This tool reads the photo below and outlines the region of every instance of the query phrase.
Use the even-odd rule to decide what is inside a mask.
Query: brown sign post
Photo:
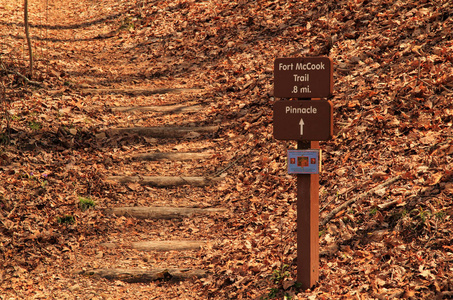
[[[319,277],[319,174],[298,174],[297,177],[297,282],[301,283],[302,289],[308,289],[315,285]],[[319,142],[315,141],[307,142],[302,142],[298,141],[298,149],[319,149]]]
[[[311,100],[306,98],[321,98],[330,97],[333,92],[333,75],[332,60],[327,57],[311,57],[309,58],[277,58],[274,63],[274,96],[284,98],[304,98],[304,101],[285,100],[277,101],[274,105],[274,138],[284,140],[298,140],[297,149],[319,149],[319,141],[331,139],[333,135],[333,111],[331,102],[324,100]],[[308,289],[315,285],[319,278],[319,174],[297,174],[297,280],[301,285],[303,289]]]

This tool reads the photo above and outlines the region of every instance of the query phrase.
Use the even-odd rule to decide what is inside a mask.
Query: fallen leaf
[[[446,184],[444,188],[444,190],[446,193],[453,194],[453,182],[450,182],[446,183]]]
[[[372,178],[375,179],[383,179],[388,178],[389,174],[385,172],[381,172],[383,171],[380,172],[376,172],[371,175]]]
[[[382,197],[386,194],[387,190],[384,186],[383,188],[375,190],[374,193],[375,194],[381,197]]]
[[[435,185],[439,183],[442,178],[444,173],[443,172],[439,172],[435,174],[430,177],[429,181],[429,185]]]
[[[143,190],[143,188],[140,183],[132,182],[128,183],[126,185],[130,190],[135,191],[139,191]]]

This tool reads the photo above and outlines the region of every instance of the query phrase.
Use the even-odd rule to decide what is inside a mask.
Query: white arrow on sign
[[[299,123],[300,127],[300,135],[303,135],[303,129],[304,123],[303,118],[301,118]]]

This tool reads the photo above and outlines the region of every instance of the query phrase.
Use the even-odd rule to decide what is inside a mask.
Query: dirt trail
[[[114,3],[73,1],[54,11],[57,15],[49,32],[54,38],[52,42],[55,60],[50,63],[63,71],[71,90],[83,105],[83,111],[94,113],[97,119],[105,122],[94,122],[89,126],[97,128],[100,143],[108,145],[122,139],[137,139],[133,145],[113,145],[112,149],[99,149],[103,156],[110,155],[113,160],[104,160],[105,176],[104,180],[113,187],[112,199],[104,199],[97,208],[145,207],[165,207],[169,212],[163,219],[152,215],[139,219],[131,213],[120,215],[107,215],[111,227],[103,237],[88,237],[80,246],[75,262],[71,262],[73,270],[79,269],[85,277],[78,277],[80,287],[99,279],[98,285],[103,284],[102,290],[121,294],[124,288],[139,291],[134,297],[141,298],[151,294],[160,297],[196,298],[190,290],[190,282],[180,285],[163,286],[164,292],[145,286],[117,282],[151,282],[151,286],[156,285],[155,280],[184,279],[193,280],[208,273],[200,263],[199,256],[204,256],[221,237],[216,230],[225,213],[203,213],[183,215],[175,213],[171,208],[212,207],[222,208],[215,190],[202,187],[218,183],[211,176],[220,166],[225,154],[216,155],[217,143],[213,140],[219,133],[220,127],[211,125],[207,132],[196,130],[205,123],[204,111],[192,113],[167,113],[153,112],[123,113],[111,112],[116,107],[135,107],[155,105],[163,107],[180,104],[188,106],[201,105],[207,107],[203,94],[209,92],[210,85],[192,86],[188,82],[194,81],[186,73],[173,76],[153,76],[154,61],[144,53],[140,53],[139,45],[131,45],[117,36],[118,31],[129,29],[123,14],[124,5],[117,10]],[[131,155],[162,153],[189,152],[210,154],[214,159],[197,159],[186,161],[172,160],[154,161],[130,160]],[[147,132],[146,128],[169,131],[169,137]],[[149,185],[149,181],[144,182],[150,175],[160,179],[159,183]],[[118,129],[142,128],[141,131],[124,133]],[[186,130],[180,134],[171,134],[176,132],[175,125]],[[67,16],[62,24],[58,22],[63,14]],[[127,176],[130,180],[120,180],[115,177]],[[77,14],[83,7],[87,7],[85,13]],[[123,17],[123,24],[118,28],[118,21]],[[107,281],[97,278],[101,276],[111,280]],[[158,91],[154,93],[146,93],[151,90]],[[188,243],[196,245],[184,247]],[[196,181],[188,178],[201,178]]]
[[[46,106],[57,106],[61,115],[60,121],[67,126],[67,134],[77,135],[94,131],[91,147],[65,150],[65,157],[71,158],[68,167],[79,173],[85,173],[88,186],[84,194],[96,199],[96,208],[87,211],[78,216],[76,225],[68,225],[67,234],[71,235],[69,246],[60,259],[40,265],[32,272],[41,279],[39,286],[43,294],[60,299],[78,297],[85,299],[145,299],[164,298],[192,299],[199,298],[190,288],[197,277],[206,277],[210,270],[206,270],[201,259],[219,241],[227,235],[222,222],[228,212],[221,202],[223,195],[211,187],[224,180],[226,173],[217,173],[231,154],[218,151],[222,127],[211,116],[207,118],[210,106],[205,96],[211,89],[210,83],[194,84],[193,74],[173,72],[172,76],[156,75],[154,58],[141,51],[140,45],[129,44],[120,34],[131,26],[124,14],[129,5],[116,1],[54,1],[49,4],[47,34],[48,67],[51,73],[64,83],[62,88],[39,92],[34,95],[47,97]],[[165,212],[137,216],[130,212],[111,214],[112,208],[157,208]],[[91,226],[91,235],[74,233],[74,226]],[[166,158],[155,160],[142,160],[139,155],[167,154]],[[159,178],[159,184],[144,184],[143,177]],[[158,283],[172,279],[188,279],[188,283]],[[193,155],[182,160],[171,156],[179,153]],[[116,107],[128,107],[132,112],[115,112]],[[114,176],[136,179],[120,183]],[[26,297],[27,291],[15,291],[18,297]],[[141,106],[154,106],[154,111],[141,110]],[[134,128],[141,128],[141,132],[122,132]],[[173,106],[179,108],[174,111],[164,109]],[[167,135],[154,133],[164,131]],[[199,109],[191,111],[193,105]],[[125,282],[147,282],[142,284]],[[166,51],[163,45],[159,51]]]

